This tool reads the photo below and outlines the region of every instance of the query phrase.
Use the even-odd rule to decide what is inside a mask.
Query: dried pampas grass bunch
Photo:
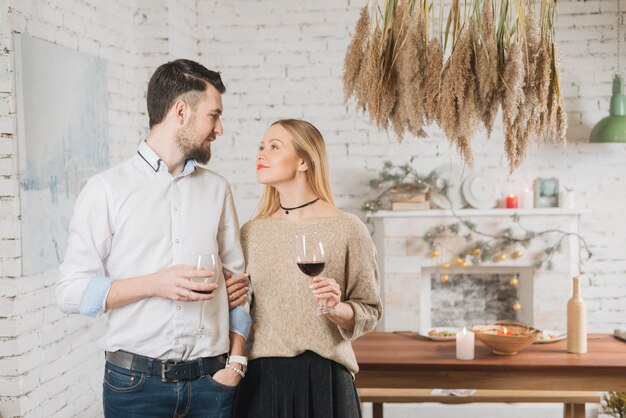
[[[343,81],[346,101],[354,97],[357,106],[369,115],[371,121],[380,129],[392,128],[400,142],[405,135],[426,137],[425,127],[436,123],[468,164],[472,163],[471,139],[482,126],[491,137],[498,110],[502,109],[505,150],[510,170],[514,170],[521,164],[532,141],[543,142],[550,139],[555,143],[564,144],[566,140],[567,120],[559,85],[559,56],[554,35],[554,22],[557,0],[430,0],[373,0],[362,9],[345,56]]]

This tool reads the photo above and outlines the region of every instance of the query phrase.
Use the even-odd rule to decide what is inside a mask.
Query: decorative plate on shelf
[[[430,339],[434,341],[451,341],[456,340],[456,333],[461,331],[457,328],[451,327],[434,327],[420,330],[419,335]]]
[[[490,209],[495,207],[497,203],[497,199],[496,186],[493,180],[483,173],[471,173],[463,182],[462,187],[463,196],[470,206],[477,209]]]
[[[563,340],[567,337],[566,333],[564,331],[552,330],[543,330],[542,334],[539,337],[534,343],[537,344],[542,344],[551,343]]]
[[[430,201],[434,203],[437,207],[444,209],[449,209],[452,207],[455,209],[460,209],[466,206],[467,204],[461,189],[463,173],[463,167],[455,164],[445,164],[438,167],[431,173],[437,176],[437,187],[442,188],[447,181],[448,188],[447,191],[447,196],[431,190],[430,197]]]

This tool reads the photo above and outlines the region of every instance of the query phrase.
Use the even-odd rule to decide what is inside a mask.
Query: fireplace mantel
[[[520,216],[554,216],[558,217],[565,216],[579,216],[583,213],[576,209],[552,208],[516,209],[494,208],[496,209],[465,209],[455,210],[456,215],[463,217],[505,216],[509,217],[516,214]],[[454,217],[452,210],[432,209],[431,210],[411,211],[394,211],[384,210],[373,213],[368,213],[367,217],[372,219],[379,218],[400,218],[415,217],[419,218],[442,217]]]
[[[519,231],[512,217],[518,215],[521,223],[527,230],[540,231],[557,229],[570,233],[578,233],[581,212],[574,209],[552,208],[530,209],[497,209],[488,210],[466,209],[456,210],[454,214],[449,210],[403,211],[380,211],[368,215],[368,221],[372,226],[373,238],[377,248],[381,275],[381,292],[385,312],[378,329],[386,331],[415,330],[440,324],[430,324],[430,278],[443,260],[429,258],[427,244],[420,238],[436,226],[457,222],[456,215],[475,224],[477,229],[489,233],[496,233],[507,227],[513,227],[513,232]],[[576,236],[570,235],[564,238],[559,252],[553,256],[552,269],[535,269],[535,260],[554,240],[554,235],[534,239],[530,248],[519,248],[526,254],[518,260],[491,261],[464,269],[451,269],[450,274],[460,273],[471,274],[476,272],[515,273],[519,275],[520,283],[518,292],[525,298],[520,318],[530,325],[548,329],[564,329],[566,325],[566,304],[571,294],[571,279],[579,273],[579,243]],[[467,244],[462,235],[451,235],[446,244],[450,258]]]

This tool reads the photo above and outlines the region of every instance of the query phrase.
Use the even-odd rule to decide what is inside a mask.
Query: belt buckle
[[[167,360],[162,363],[161,377],[161,381],[165,383],[174,383],[179,381],[182,379],[172,379],[168,377],[167,378],[167,374],[170,370],[169,366],[173,366],[177,364],[178,362],[170,360]]]

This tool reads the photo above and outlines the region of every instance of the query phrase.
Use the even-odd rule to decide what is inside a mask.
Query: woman
[[[252,315],[253,327],[248,343],[250,361],[245,379],[240,382],[233,412],[233,417],[294,418],[349,418],[362,416],[353,378],[358,368],[350,341],[373,329],[382,313],[375,248],[366,227],[356,216],[344,213],[334,206],[328,179],[328,165],[324,141],[319,131],[310,122],[288,119],[275,122],[262,139],[257,157],[257,180],[265,186],[256,217],[241,228],[242,244],[254,292]],[[326,264],[322,275],[308,281],[296,264],[295,235],[315,232],[321,239],[325,250]],[[332,311],[323,315],[315,315],[315,308],[320,300]]]

